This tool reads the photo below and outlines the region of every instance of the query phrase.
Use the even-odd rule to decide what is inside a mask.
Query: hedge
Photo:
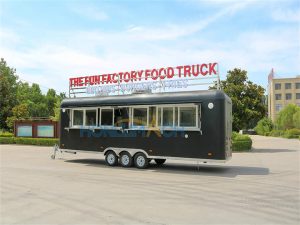
[[[300,136],[300,129],[294,128],[293,129],[287,130],[285,132],[283,136],[283,137],[291,139],[289,138],[299,138]]]
[[[0,137],[0,144],[14,144],[15,142],[14,143],[14,138],[12,137]]]
[[[0,137],[0,144],[16,144],[31,145],[48,146],[53,146],[59,142],[59,139],[49,138],[31,138],[13,137]]]
[[[233,131],[232,138],[232,150],[235,151],[247,151],[251,150],[252,146],[252,142],[251,138],[247,135],[242,135],[238,133],[234,132]]]
[[[13,133],[7,132],[0,132],[0,137],[12,137],[15,135]]]
[[[300,129],[294,128],[293,129],[285,130],[272,130],[269,134],[268,136],[278,137],[289,138],[300,138]]]
[[[252,141],[251,139],[247,141],[232,141],[232,150],[235,151],[246,151],[251,150],[252,146]]]

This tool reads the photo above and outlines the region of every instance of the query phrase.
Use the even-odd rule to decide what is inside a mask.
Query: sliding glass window
[[[156,109],[158,108],[154,107],[150,106],[152,107],[149,107],[149,127],[156,127],[157,125],[157,120],[156,116],[157,114]]]
[[[113,126],[114,114],[114,109],[108,109],[102,108],[101,111],[101,126]]]
[[[148,125],[148,108],[144,107],[146,108],[133,108],[133,114],[132,125],[137,127],[141,126],[143,127],[147,127]]]
[[[84,122],[83,124],[84,120],[83,122],[84,119],[83,118],[84,110],[73,110],[73,126],[83,126]]]
[[[97,126],[97,109],[86,109],[85,112],[85,125],[88,126]]]
[[[162,121],[162,126],[167,127],[173,127],[174,125],[174,107],[163,107],[162,110],[162,115],[163,113],[162,118],[163,116]]]
[[[197,116],[196,114],[197,112],[196,107],[181,107],[179,108],[180,114],[180,127],[196,127],[197,125],[196,120]]]

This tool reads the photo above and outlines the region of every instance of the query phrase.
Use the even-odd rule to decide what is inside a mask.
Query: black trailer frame
[[[105,154],[107,164],[113,166],[119,163],[126,168],[134,164],[139,168],[145,168],[153,158],[160,165],[167,159],[179,159],[192,160],[200,162],[225,162],[231,158],[232,108],[231,100],[226,94],[219,90],[209,90],[207,91],[193,91],[177,93],[134,94],[119,96],[105,96],[64,99],[61,104],[60,129],[60,140],[56,150],[75,153],[80,151]]]

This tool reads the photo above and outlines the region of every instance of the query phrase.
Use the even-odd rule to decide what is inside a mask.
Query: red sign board
[[[116,84],[132,82],[152,80],[152,81],[161,80],[173,79],[174,77],[179,78],[209,76],[218,75],[218,63],[205,63],[203,64],[188,65],[182,66],[172,67],[168,67],[156,69],[148,69],[136,71],[124,72],[105,74],[100,75],[82,76],[69,79],[69,83],[70,87],[82,87],[95,85],[108,84]]]

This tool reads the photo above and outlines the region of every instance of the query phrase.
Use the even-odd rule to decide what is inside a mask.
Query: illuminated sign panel
[[[187,80],[192,80],[204,78],[215,78],[219,76],[217,63],[205,63],[201,64],[188,65],[173,67],[165,67],[157,69],[134,70],[127,72],[110,73],[98,75],[96,75],[73,77],[69,79],[69,84],[70,94],[82,93],[99,95],[104,94],[108,94],[116,92],[130,92],[142,90],[153,90],[169,88],[185,88],[189,85]],[[82,90],[86,90],[83,93]]]

